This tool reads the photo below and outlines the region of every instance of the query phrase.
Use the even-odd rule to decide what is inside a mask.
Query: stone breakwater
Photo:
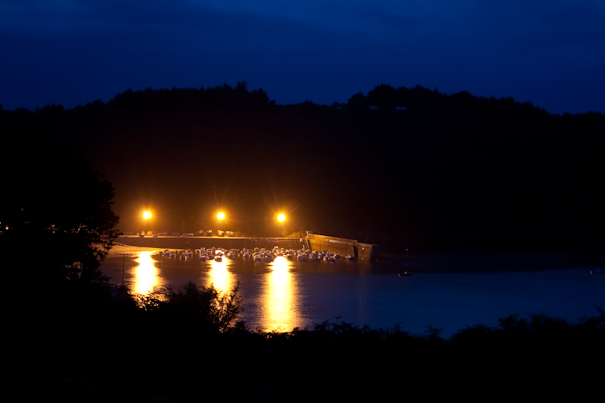
[[[116,242],[128,246],[163,249],[189,249],[193,250],[201,248],[205,248],[242,249],[249,249],[260,248],[271,249],[276,246],[286,249],[300,249],[305,245],[305,241],[297,238],[263,238],[241,237],[206,237],[196,236],[190,237],[168,236],[156,236],[158,237],[147,236],[143,237],[126,235],[118,237]]]

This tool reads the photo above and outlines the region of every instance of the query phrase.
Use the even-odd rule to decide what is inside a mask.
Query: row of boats
[[[250,259],[256,262],[263,262],[268,263],[272,262],[279,256],[284,256],[289,260],[303,262],[317,262],[321,261],[334,262],[338,259],[342,258],[349,259],[356,259],[353,255],[342,256],[336,253],[330,253],[326,251],[312,251],[308,249],[301,249],[297,250],[280,248],[276,246],[272,249],[259,248],[249,249],[227,249],[211,247],[207,249],[203,247],[195,250],[195,252],[191,250],[181,251],[176,250],[172,251],[168,249],[159,252],[160,256],[167,257],[173,259],[187,260],[197,257],[198,261],[203,262],[209,260],[222,261],[223,258],[233,259],[237,258]]]

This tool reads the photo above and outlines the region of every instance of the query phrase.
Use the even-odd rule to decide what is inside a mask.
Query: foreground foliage
[[[139,307],[149,315],[153,315],[154,320],[163,320],[171,322],[187,323],[191,326],[196,326],[206,331],[225,332],[235,324],[238,316],[242,311],[242,300],[239,294],[239,283],[229,292],[220,292],[214,286],[200,287],[190,281],[181,289],[174,289],[169,286],[159,289],[148,295],[135,295],[131,296]]]
[[[598,314],[572,324],[562,319],[539,315],[524,317],[513,315],[501,319],[498,327],[477,325],[460,330],[449,339],[440,338],[439,329],[429,328],[422,334],[412,334],[399,327],[376,329],[355,326],[338,320],[319,323],[309,328],[280,332],[252,331],[236,320],[242,306],[237,290],[227,295],[190,283],[180,290],[165,289],[148,298],[135,297],[122,289],[113,289],[107,299],[94,310],[56,313],[50,322],[35,321],[20,329],[11,328],[10,339],[2,349],[3,390],[17,393],[29,400],[56,395],[67,401],[199,401],[202,396],[222,396],[230,400],[261,401],[290,401],[297,399],[323,401],[392,399],[395,395],[415,399],[430,397],[441,398],[462,395],[471,400],[485,399],[485,393],[514,397],[520,394],[536,398],[567,396],[577,398],[589,396],[599,384],[602,374],[593,364],[605,359],[605,312],[597,307]]]
[[[97,269],[111,247],[116,236],[114,228],[119,219],[112,210],[113,188],[93,166],[64,145],[54,140],[51,133],[47,133],[41,128],[32,131],[25,122],[16,121],[0,127],[13,137],[14,149],[0,158],[0,173],[5,190],[0,200],[0,254],[3,258],[4,274],[10,284],[21,284],[25,281],[40,292],[65,286],[69,283],[80,282],[84,284],[106,283]],[[20,288],[14,297],[21,293]]]

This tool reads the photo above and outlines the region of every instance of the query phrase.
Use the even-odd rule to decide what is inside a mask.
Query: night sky
[[[0,102],[5,110],[21,107],[32,109],[54,103],[69,108],[99,99],[105,102],[127,89],[209,87],[246,81],[250,88],[263,88],[279,105],[309,101],[319,104],[345,103],[354,93],[366,93],[379,84],[410,87],[419,85],[449,94],[465,90],[476,96],[511,97],[520,102],[528,101],[553,113],[605,112],[605,2],[594,0],[517,0],[503,1],[481,0],[377,0],[373,1],[297,0],[215,0],[199,1],[137,0],[128,2],[112,0],[0,0]]]

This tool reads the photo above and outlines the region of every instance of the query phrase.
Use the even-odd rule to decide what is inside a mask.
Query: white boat
[[[320,258],[318,254],[313,254],[309,256],[308,259],[309,262],[319,262],[320,260]]]

